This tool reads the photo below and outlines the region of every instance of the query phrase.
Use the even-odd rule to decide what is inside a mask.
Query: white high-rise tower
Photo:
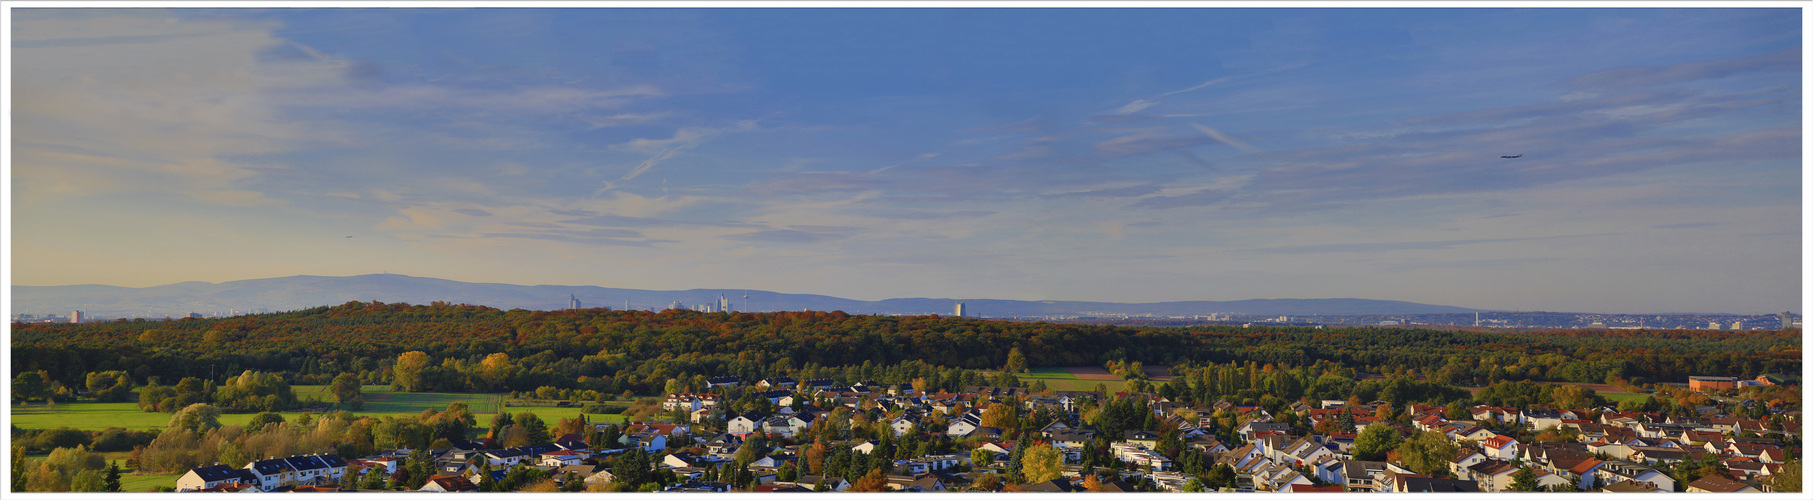
[[[965,302],[956,302],[954,310],[954,317],[965,317]]]

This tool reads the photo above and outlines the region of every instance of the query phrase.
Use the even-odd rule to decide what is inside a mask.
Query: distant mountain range
[[[570,296],[579,299],[582,307],[599,307],[645,309],[666,309],[677,301],[687,308],[701,304],[717,305],[720,296],[728,300],[734,310],[765,311],[794,310],[839,310],[853,314],[952,314],[956,303],[964,301],[968,317],[1031,317],[1091,315],[1206,315],[1212,313],[1264,315],[1345,315],[1474,313],[1477,309],[1372,299],[1267,299],[1141,303],[924,298],[906,298],[864,301],[819,295],[732,289],[698,289],[678,291],[637,290],[591,286],[519,285],[465,282],[390,274],[373,274],[348,277],[298,276],[213,283],[189,282],[141,288],[100,285],[12,286],[13,313],[62,315],[77,309],[94,318],[156,318],[237,313],[290,311],[353,301],[423,304],[439,301],[511,309],[550,310],[567,308]]]

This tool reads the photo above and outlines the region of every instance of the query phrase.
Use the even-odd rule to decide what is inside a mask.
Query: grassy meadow
[[[41,403],[13,406],[10,413],[12,425],[30,429],[45,429],[68,427],[85,430],[100,430],[110,427],[137,429],[161,429],[168,425],[171,414],[139,411],[136,403],[73,402],[47,406]],[[444,410],[450,403],[464,401],[473,412],[480,415],[480,424],[488,424],[489,418],[484,416],[494,414],[508,394],[474,393],[417,393],[393,392],[389,386],[368,385],[361,388],[367,402],[363,411],[352,412],[359,416],[416,415],[427,409]],[[552,424],[562,418],[574,418],[581,414],[582,407],[529,407],[511,406],[504,409],[512,413],[533,413]],[[327,401],[334,399],[324,386],[293,386],[299,400],[307,400],[312,397]],[[254,413],[221,414],[220,421],[223,425],[242,425],[250,421]],[[624,416],[616,414],[588,414],[586,419],[593,422],[624,422]],[[286,419],[293,420],[303,412],[283,412]]]
[[[1024,380],[1046,380],[1048,385],[1054,380],[1078,380],[1078,377],[1065,369],[1060,367],[1044,367],[1040,368],[1029,368],[1027,373],[1018,374],[1018,378]]]

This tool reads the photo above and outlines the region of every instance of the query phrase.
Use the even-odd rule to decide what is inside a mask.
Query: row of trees
[[[227,412],[239,412],[260,411],[272,412],[290,409],[297,404],[297,399],[288,383],[278,374],[247,370],[237,376],[229,377],[221,384],[195,377],[185,377],[173,386],[160,386],[155,379],[139,391],[139,407],[141,411],[173,413],[198,403],[207,403]]]
[[[46,383],[81,389],[88,373],[123,371],[142,384],[155,375],[165,380],[247,369],[288,374],[295,382],[324,383],[341,373],[353,373],[368,381],[381,377],[401,353],[427,352],[448,378],[427,376],[407,382],[451,390],[524,391],[543,386],[574,387],[574,377],[611,378],[609,392],[653,392],[678,373],[763,377],[806,367],[895,366],[907,361],[965,369],[1050,366],[1212,363],[1250,362],[1309,367],[1320,360],[1381,373],[1415,370],[1414,378],[1466,386],[1521,380],[1599,383],[1616,376],[1635,382],[1681,380],[1688,375],[1718,374],[1750,378],[1762,373],[1800,371],[1798,336],[1776,332],[1622,332],[1504,333],[1355,328],[1143,328],[995,321],[970,318],[859,316],[833,312],[726,313],[611,311],[505,311],[475,306],[356,303],[291,312],[204,320],[14,325],[14,374],[42,370]]]

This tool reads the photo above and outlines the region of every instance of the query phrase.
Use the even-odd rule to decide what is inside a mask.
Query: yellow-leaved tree
[[[1028,448],[1022,458],[1022,474],[1027,482],[1034,483],[1053,480],[1062,476],[1062,454],[1057,450],[1048,444],[1041,444],[1036,446]]]

